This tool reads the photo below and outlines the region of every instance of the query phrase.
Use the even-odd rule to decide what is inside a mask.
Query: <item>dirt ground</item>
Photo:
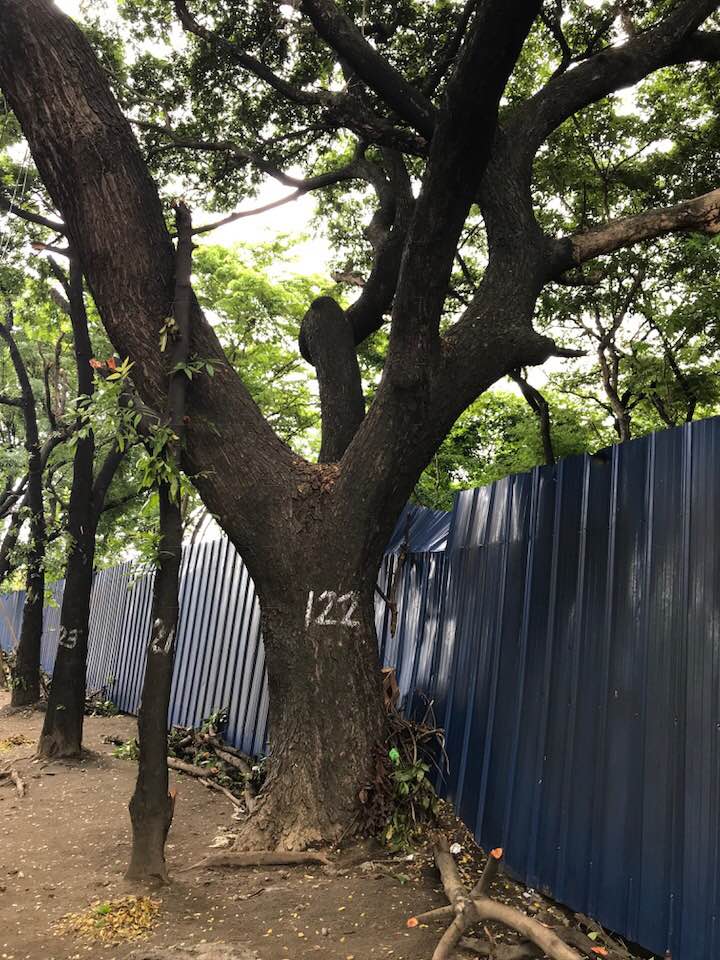
[[[174,820],[168,840],[168,862],[173,882],[162,890],[142,891],[122,879],[130,848],[128,805],[136,773],[136,763],[112,757],[113,746],[102,741],[104,734],[126,738],[136,734],[133,717],[86,718],[87,759],[42,766],[31,758],[43,719],[41,713],[1,715],[9,696],[0,690],[0,741],[22,736],[26,743],[0,750],[0,764],[12,758],[30,788],[21,800],[10,787],[0,788],[0,959],[5,960],[69,960],[94,955],[128,959],[139,944],[104,946],[86,943],[71,935],[57,936],[52,928],[63,915],[85,910],[93,900],[104,902],[131,893],[147,893],[162,900],[157,926],[147,943],[169,947],[219,940],[246,948],[263,960],[297,960],[320,957],[340,960],[389,957],[398,960],[430,958],[438,936],[430,929],[406,930],[405,921],[410,915],[445,902],[432,866],[399,859],[386,861],[380,871],[364,872],[359,865],[332,876],[321,866],[223,871],[200,869],[183,873],[179,871],[205,857],[214,838],[233,825],[231,804],[222,795],[209,791],[192,778],[170,774],[178,793]]]
[[[171,782],[177,791],[175,814],[167,845],[170,885],[144,889],[123,879],[130,853],[130,828],[127,807],[136,774],[136,762],[114,757],[108,737],[127,739],[136,734],[136,720],[126,716],[85,718],[86,757],[76,762],[41,763],[32,757],[43,719],[40,712],[9,713],[9,695],[0,689],[0,769],[15,766],[29,787],[21,799],[7,779],[0,781],[0,960],[80,960],[87,956],[140,960],[153,960],[153,951],[164,947],[170,960],[184,960],[183,946],[201,950],[218,941],[235,950],[238,960],[301,960],[318,957],[329,960],[430,960],[442,929],[422,925],[408,930],[407,918],[447,903],[429,850],[393,857],[376,845],[355,847],[324,865],[234,870],[187,869],[210,854],[216,838],[232,834],[234,808],[223,795],[209,790],[193,778],[171,772]],[[91,923],[108,902],[130,895],[147,895],[159,902],[155,925],[145,940],[108,945],[89,942],[74,933],[60,934],[55,927],[64,916],[83,912],[96,903]],[[491,889],[491,895],[549,924],[595,931],[590,936],[606,935],[599,927],[501,875]],[[451,839],[463,845],[458,861],[464,882],[471,887],[481,872],[480,852],[463,826],[447,810],[444,827]],[[580,955],[632,960],[640,955],[609,939],[585,940],[590,947]],[[491,935],[503,942],[508,930],[491,926]],[[610,951],[592,946],[595,942],[610,945]]]

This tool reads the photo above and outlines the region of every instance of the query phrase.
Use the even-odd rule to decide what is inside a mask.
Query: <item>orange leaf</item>
[[[104,364],[93,357],[89,362],[89,365],[94,369],[99,369],[103,368]]]
[[[406,924],[408,928],[413,928],[418,926],[419,922],[417,918],[418,917],[412,917],[407,920]]]
[[[503,848],[495,848],[490,851],[490,856],[494,859],[501,860],[503,856]]]
[[[110,357],[107,361],[107,365],[108,369],[114,371],[117,369],[117,365],[115,357]]]
[[[605,957],[608,956],[608,950],[603,947],[592,947],[591,952],[599,956]]]

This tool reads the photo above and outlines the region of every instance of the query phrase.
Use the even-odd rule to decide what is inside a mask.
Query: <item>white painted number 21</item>
[[[307,628],[312,623],[323,626],[332,626],[337,625],[354,628],[360,625],[359,621],[353,618],[359,603],[358,593],[354,591],[348,592],[339,596],[335,591],[324,591],[317,597],[317,603],[320,608],[318,613],[315,604],[315,591],[311,590],[308,595],[305,622]]]

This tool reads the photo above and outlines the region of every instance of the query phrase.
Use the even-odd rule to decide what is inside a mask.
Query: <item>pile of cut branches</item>
[[[177,771],[196,778],[206,787],[223,793],[238,810],[249,813],[254,809],[256,796],[264,778],[264,762],[250,757],[224,741],[220,733],[222,722],[222,714],[218,713],[205,720],[200,728],[174,726],[168,736],[168,767]],[[125,741],[109,738],[117,747],[115,755],[124,759],[138,759],[138,749],[136,740]]]
[[[434,846],[433,853],[449,905],[410,918],[407,922],[409,929],[436,922],[448,924],[434,951],[432,960],[448,960],[457,948],[495,960],[531,960],[545,956],[553,960],[581,960],[585,957],[613,960],[627,960],[632,956],[625,947],[608,936],[599,926],[584,918],[588,933],[576,926],[558,924],[554,917],[529,916],[510,904],[501,902],[490,895],[490,887],[499,870],[504,851],[500,848],[490,852],[479,880],[469,889],[463,882],[446,835],[440,835]],[[492,931],[497,927],[513,932],[513,942],[501,941]],[[468,936],[473,927],[478,927],[483,936]]]
[[[359,798],[361,805],[361,832],[378,837],[392,849],[403,850],[423,840],[423,830],[436,821],[439,801],[434,786],[433,769],[442,776],[448,764],[444,744],[444,731],[436,724],[431,701],[427,701],[423,716],[418,720],[407,719],[399,712],[393,702],[387,704],[386,738],[376,749],[373,780],[362,788]]]
[[[168,765],[174,769],[199,778],[205,786],[222,791],[234,805],[251,812],[255,804],[255,797],[263,779],[263,765],[236,748],[224,742],[219,732],[220,722],[215,722],[216,717],[211,717],[198,729],[177,726],[172,728],[168,740]]]
[[[108,695],[108,688],[105,686],[96,690],[88,692],[86,696],[84,712],[86,716],[116,716],[119,712],[117,707]]]

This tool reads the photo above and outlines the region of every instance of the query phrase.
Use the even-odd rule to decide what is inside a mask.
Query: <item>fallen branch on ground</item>
[[[468,891],[462,881],[446,837],[441,836],[434,848],[435,860],[450,906],[430,912],[432,919],[452,919],[434,951],[432,960],[448,960],[470,927],[481,921],[494,921],[502,924],[518,933],[552,960],[581,960],[579,953],[563,941],[555,930],[547,927],[516,909],[492,899],[486,894],[490,883],[496,873],[502,856],[502,849],[494,850],[488,860],[497,862],[487,864],[480,879],[472,891]],[[499,957],[500,947],[490,941],[472,940],[473,948],[482,948],[481,955]],[[534,955],[523,945],[525,952],[504,956],[502,960],[521,960]],[[421,917],[414,917],[407,921],[409,927],[418,927]],[[422,918],[430,919],[427,913]]]
[[[210,775],[217,773],[217,768],[209,768],[196,766],[173,757],[167,756],[167,764],[169,768],[173,769],[198,778],[206,778]]]
[[[205,786],[223,793],[231,800],[237,809],[248,813],[252,812],[263,776],[262,765],[251,758],[238,749],[224,742],[213,724],[207,720],[200,729],[180,727],[173,727],[168,736],[168,753],[167,764],[169,768],[201,780]],[[137,759],[137,745],[134,740],[126,741],[111,736],[102,739],[120,748],[114,754],[124,759]]]
[[[321,852],[305,851],[300,852],[286,851],[251,851],[216,854],[209,856],[191,866],[184,868],[181,872],[185,872],[202,867],[209,868],[241,868],[257,866],[278,866],[312,864],[318,864],[327,865],[331,862],[327,855]]]
[[[215,782],[204,777],[200,777],[199,779],[202,784],[208,788],[221,792],[239,809],[245,811],[246,809],[245,805],[234,795],[226,788]]]

